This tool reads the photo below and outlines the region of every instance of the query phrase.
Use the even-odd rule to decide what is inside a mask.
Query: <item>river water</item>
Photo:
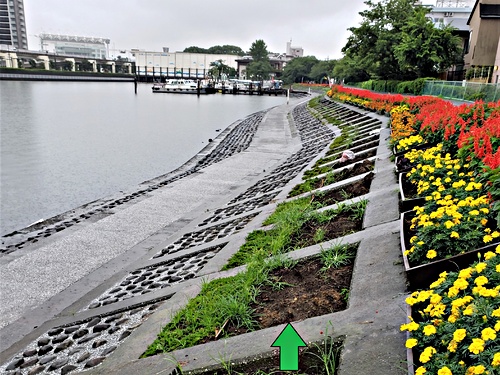
[[[207,144],[209,139],[218,136],[217,129],[224,129],[235,121],[255,112],[282,104],[287,100],[283,97],[214,94],[205,96],[151,93],[151,84],[139,84],[136,95],[132,83],[86,82],[39,82],[1,81],[0,86],[0,204],[0,234],[4,235],[27,226],[36,221],[54,216],[84,204],[134,187],[142,182],[164,174],[184,164]]]

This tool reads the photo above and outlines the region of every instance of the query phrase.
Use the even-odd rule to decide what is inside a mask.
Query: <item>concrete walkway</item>
[[[154,303],[148,316],[121,345],[112,347],[113,353],[92,363],[103,363],[89,372],[96,374],[175,374],[175,361],[183,363],[185,371],[215,366],[220,358],[238,362],[272,354],[270,345],[284,326],[278,326],[215,342],[144,359],[138,358],[173,314],[198,292],[204,281],[233,274],[242,268],[220,273],[220,266],[239,248],[248,233],[259,226],[293,186],[301,181],[303,167],[314,163],[326,150],[323,146],[317,149],[314,160],[301,152],[321,138],[313,130],[305,142],[303,136],[308,130],[307,125],[299,132],[290,113],[307,99],[292,99],[290,104],[274,108],[265,115],[248,149],[181,179],[151,192],[143,200],[115,209],[112,214],[97,221],[80,225],[68,232],[54,235],[42,246],[23,248],[16,257],[6,257],[0,267],[1,296],[0,313],[0,364],[14,363],[13,356],[24,351],[24,357],[40,338],[61,334],[62,328],[91,323],[98,315],[102,321],[107,317],[125,313],[134,316],[139,307]],[[347,310],[294,323],[296,329],[308,343],[323,340],[323,330],[332,325],[334,337],[345,337],[339,374],[406,374],[404,335],[399,332],[399,325],[407,319],[404,306],[405,280],[399,246],[399,220],[397,187],[393,164],[389,159],[387,118],[355,109],[382,123],[375,167],[376,176],[372,183],[362,231],[338,240],[346,242],[360,242]],[[160,250],[167,254],[161,264],[169,264],[184,256],[207,256],[208,263],[193,278],[150,293],[91,310],[87,306],[118,284],[132,278],[134,273],[160,262],[152,256],[158,256]],[[196,242],[196,236],[219,210],[229,210],[234,206],[240,211],[222,218],[215,234],[210,233],[211,223],[200,236],[215,237],[211,243]],[[254,201],[265,198],[266,185],[280,186],[281,192],[257,210]],[[292,252],[293,257],[300,258],[318,253],[327,243]],[[75,368],[62,361],[39,371],[70,371]],[[233,216],[243,220],[251,212],[253,220],[248,224],[232,224]],[[294,173],[283,186],[278,184],[280,173]],[[258,194],[241,197],[244,192],[252,192],[256,183]]]

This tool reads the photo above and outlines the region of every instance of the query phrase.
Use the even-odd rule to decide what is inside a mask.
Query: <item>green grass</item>
[[[327,249],[322,249],[320,253],[320,257],[323,264],[322,270],[325,271],[332,268],[338,268],[347,265],[351,263],[355,256],[356,251],[358,247],[359,243],[354,244],[350,244],[342,245],[344,244],[335,245]]]
[[[204,283],[199,294],[188,302],[161,331],[156,339],[147,349],[141,357],[145,357],[192,346],[214,339],[218,336],[225,337],[224,327],[229,323],[239,328],[243,328],[251,331],[260,328],[254,318],[254,312],[251,307],[262,285],[270,285],[277,290],[288,286],[279,280],[269,275],[272,270],[282,268],[293,268],[297,262],[286,256],[287,251],[303,247],[303,243],[291,244],[294,237],[300,237],[300,228],[307,222],[328,223],[340,213],[348,212],[353,217],[362,215],[367,201],[352,205],[340,205],[337,209],[318,212],[308,199],[282,203],[266,222],[274,225],[269,231],[259,230],[249,233],[246,242],[230,260],[225,268],[247,264],[246,270],[234,276]],[[339,264],[343,263],[341,251],[346,251],[344,258],[349,258],[349,248],[340,247],[327,250],[323,255],[325,267],[333,267],[335,262]],[[313,241],[324,241],[325,235],[318,230]]]
[[[265,223],[275,225],[271,230],[257,230],[252,232],[247,236],[246,241],[234,255],[229,259],[227,264],[222,268],[225,270],[253,262],[259,262],[271,256],[282,254],[327,240],[322,225],[326,225],[340,214],[348,213],[354,222],[355,221],[362,219],[368,201],[364,200],[352,205],[340,204],[337,208],[319,212],[315,210],[319,207],[315,204],[311,204],[309,198],[304,198],[291,201],[285,202],[278,206],[277,210],[268,219]],[[304,238],[300,237],[300,231],[301,227],[309,224],[318,227],[312,239]]]

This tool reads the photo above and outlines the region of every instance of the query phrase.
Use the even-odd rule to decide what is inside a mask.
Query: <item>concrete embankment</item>
[[[274,108],[262,115],[247,147],[227,154],[230,131],[216,143],[207,155],[221,155],[192,172],[148,191],[138,200],[109,208],[110,212],[94,222],[81,223],[50,236],[41,244],[31,244],[11,252],[11,258],[0,266],[2,288],[0,358],[1,370],[24,373],[31,371],[68,373],[86,371],[97,374],[175,374],[175,362],[182,362],[186,370],[214,366],[219,358],[241,361],[253,356],[270,356],[271,344],[284,327],[280,326],[145,359],[138,358],[176,311],[198,292],[202,283],[208,280],[233,274],[239,270],[220,272],[227,259],[237,251],[250,231],[256,229],[301,178],[303,171],[325,153],[329,143],[339,134],[338,129],[323,124],[309,113],[304,104],[308,99],[291,99],[290,104]],[[323,339],[322,333],[330,323],[334,328],[334,336],[345,337],[340,370],[341,375],[371,373],[375,375],[404,373],[404,338],[398,327],[406,318],[404,307],[405,282],[399,247],[399,220],[397,186],[386,142],[388,137],[387,118],[364,112],[356,121],[372,123],[380,134],[380,144],[376,150],[375,177],[371,187],[362,231],[344,237],[339,241],[360,242],[351,287],[348,310],[293,323],[306,342],[315,342]],[[300,258],[319,253],[324,243],[292,252],[291,257]],[[235,138],[239,124],[234,124]]]

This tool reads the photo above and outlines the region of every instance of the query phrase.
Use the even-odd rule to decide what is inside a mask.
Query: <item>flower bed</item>
[[[415,357],[415,374],[461,375],[482,374],[500,374],[500,343],[497,333],[500,329],[500,255],[500,245],[496,245],[500,239],[500,101],[496,103],[479,102],[457,106],[440,98],[426,97],[403,97],[399,95],[382,95],[363,90],[335,86],[327,94],[336,100],[361,105],[368,109],[380,108],[391,113],[391,145],[396,156],[396,166],[414,186],[417,194],[426,200],[416,208],[410,221],[402,217],[401,226],[402,246],[407,274],[411,287],[425,289],[420,292],[414,292],[407,300],[413,311],[410,322],[401,327],[403,331],[409,331],[410,337],[406,344]],[[471,266],[480,253],[485,253],[484,260]],[[436,145],[425,149],[421,145]],[[438,280],[431,284],[431,276]]]
[[[495,251],[486,252],[483,260],[457,272],[442,272],[437,280],[430,285],[430,289],[412,293],[405,302],[412,307],[412,313],[407,324],[401,326],[401,331],[409,331],[409,337],[406,342],[406,347],[413,350],[413,364],[416,374],[443,374],[447,375],[468,374],[498,374],[500,370],[500,302],[499,294],[500,268],[500,244]]]

